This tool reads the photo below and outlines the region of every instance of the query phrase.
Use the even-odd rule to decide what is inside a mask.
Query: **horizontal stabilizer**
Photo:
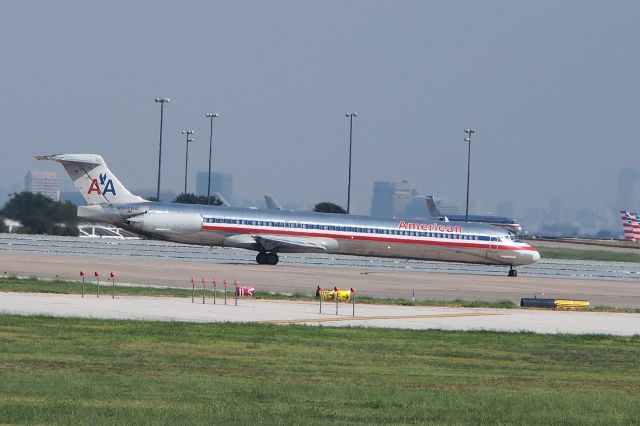
[[[77,189],[83,196],[88,205],[134,203],[141,202],[145,202],[146,200],[129,192],[112,173],[108,168],[102,157],[96,154],[56,154],[54,155],[48,155],[36,156],[35,158],[39,160],[46,160],[55,161],[61,163],[69,175]]]

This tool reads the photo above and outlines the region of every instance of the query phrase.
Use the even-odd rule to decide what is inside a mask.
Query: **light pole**
[[[170,98],[155,98],[155,102],[161,104],[160,125],[159,148],[159,160],[158,169],[157,188],[156,201],[160,201],[159,197],[160,187],[161,166],[162,148],[162,144],[163,122],[163,109],[165,103],[170,102]]]
[[[468,143],[468,164],[467,185],[466,206],[465,221],[468,222],[469,200],[469,195],[470,173],[470,156],[471,140],[472,134],[476,133],[476,129],[469,128],[471,129],[466,129],[463,131],[469,135],[463,139]]]
[[[353,118],[358,117],[358,113],[352,112],[354,113],[345,113],[346,117],[349,118],[350,129],[349,132],[349,158],[348,181],[348,191],[347,210],[347,214],[351,213],[350,212],[350,195],[351,181],[352,147],[352,138]]]
[[[186,135],[186,146],[185,167],[185,179],[184,190],[184,194],[187,194],[187,181],[188,165],[188,161],[189,143],[194,141],[194,139],[189,137],[195,132],[191,130],[183,130],[181,134]]]
[[[208,174],[207,197],[207,204],[211,203],[210,202],[210,197],[211,177],[211,169],[212,149],[212,145],[213,123],[213,119],[220,115],[216,113],[206,113],[205,116],[210,119],[210,142],[209,157]]]

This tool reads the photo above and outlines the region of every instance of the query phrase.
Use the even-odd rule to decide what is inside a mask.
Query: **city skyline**
[[[0,5],[0,31],[6,64],[0,71],[3,96],[0,112],[5,147],[12,146],[0,169],[0,186],[11,193],[27,169],[55,170],[52,165],[40,165],[33,156],[64,152],[101,154],[130,188],[154,188],[157,176],[160,109],[155,97],[172,98],[164,107],[162,191],[181,192],[185,160],[182,129],[196,130],[188,166],[194,170],[207,170],[209,125],[205,112],[218,111],[213,133],[213,169],[234,174],[234,192],[243,198],[258,199],[267,192],[283,202],[327,200],[346,206],[349,133],[348,111],[359,113],[353,124],[352,212],[368,213],[373,181],[410,181],[423,190],[462,206],[465,197],[467,155],[464,128],[476,128],[471,148],[470,206],[511,203],[518,212],[548,204],[552,198],[562,199],[566,209],[600,209],[616,204],[618,171],[637,165],[638,151],[634,129],[640,60],[631,54],[640,33],[635,23],[640,4],[626,0],[611,4],[577,1],[522,4],[465,1],[457,3],[406,1],[399,4],[373,1],[307,3],[275,2],[212,3],[201,1],[184,4],[116,1],[100,5],[37,1],[24,4],[10,2]],[[167,29],[188,21],[181,31]],[[188,56],[187,65],[174,59]]]
[[[622,230],[619,220],[619,209],[612,205],[603,207],[583,208],[564,208],[562,199],[552,198],[542,205],[525,209],[518,208],[509,202],[503,202],[491,207],[481,200],[471,202],[471,213],[511,217],[522,222],[524,231],[533,235],[622,237]],[[375,181],[372,187],[369,210],[360,214],[378,217],[399,217],[428,218],[424,195],[432,195],[421,190],[405,179],[399,182]],[[257,197],[233,197],[233,174],[212,171],[212,192],[219,192],[235,206],[265,208],[263,194]],[[79,205],[85,204],[82,197],[73,186],[70,179],[65,179],[66,175],[60,181],[54,172],[30,171],[26,176],[24,190],[28,191],[27,179],[30,175],[55,177],[55,184],[62,201],[69,201]],[[633,179],[618,179],[618,194],[624,193],[620,186],[631,185],[634,189],[634,196],[640,196],[640,180],[636,179],[640,174],[640,169],[626,168],[620,171],[620,176],[633,176]],[[329,200],[293,200],[288,198],[280,200],[287,210],[311,211],[316,203]],[[449,200],[435,195],[441,209],[446,214],[462,214],[465,205],[453,203]],[[194,195],[206,195],[206,171],[195,170],[192,175],[196,182]],[[135,193],[148,198],[156,196],[152,188],[130,188]],[[173,201],[179,193],[163,189],[161,199],[165,201]],[[29,192],[43,192],[38,189]]]

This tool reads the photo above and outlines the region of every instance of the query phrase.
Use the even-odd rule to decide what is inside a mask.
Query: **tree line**
[[[40,193],[22,192],[12,194],[11,198],[0,211],[1,216],[21,222],[21,226],[17,231],[18,233],[31,234],[40,234],[74,236],[78,236],[76,206],[70,202],[64,202],[54,201]],[[7,232],[6,226],[1,222],[4,229],[0,228],[1,232]]]
[[[0,233],[8,232],[8,228],[1,219],[7,218],[15,220],[21,223],[21,227],[16,232],[26,234],[40,234],[70,236],[75,236],[79,234],[77,226],[79,221],[76,212],[77,206],[68,201],[63,202],[55,201],[39,193],[22,192],[12,194],[10,199],[0,211]],[[208,197],[191,194],[179,194],[173,202],[178,203],[219,205],[223,202],[215,196]],[[338,205],[330,202],[322,202],[315,205],[313,212],[336,213],[347,213],[344,209]]]

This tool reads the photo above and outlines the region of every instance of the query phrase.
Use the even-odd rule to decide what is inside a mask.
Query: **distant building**
[[[407,180],[403,180],[402,182],[394,184],[394,192],[393,197],[392,212],[393,216],[403,216],[407,214],[407,209],[417,195],[417,191],[413,187]]]
[[[232,184],[233,184],[233,175],[229,173],[211,172],[211,194],[218,191],[227,201],[231,202],[233,198]],[[207,195],[208,179],[208,172],[204,171],[198,171],[196,175],[196,195]]]
[[[59,201],[60,191],[60,185],[56,173],[52,172],[30,171],[25,178],[25,192],[39,193],[55,201]]]
[[[637,211],[640,207],[640,170],[636,168],[626,168],[621,170],[618,176],[617,191],[617,209],[620,209],[632,211]]]
[[[373,185],[373,193],[371,209],[371,215],[378,217],[392,217],[392,210],[394,186],[393,182],[376,181]]]
[[[407,216],[411,206],[416,205],[417,190],[407,181],[405,180],[401,182],[386,182],[380,181],[374,182],[371,212],[371,216],[382,217]],[[426,205],[423,198],[422,203],[424,206],[424,211],[426,211]]]

